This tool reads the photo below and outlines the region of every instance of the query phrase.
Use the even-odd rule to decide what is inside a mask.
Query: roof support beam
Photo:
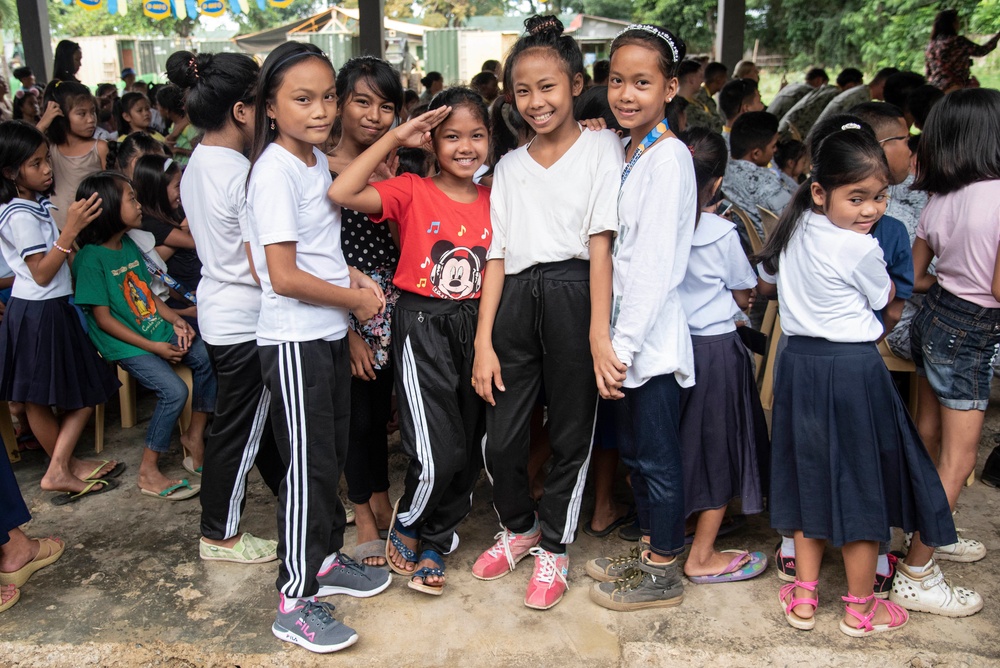
[[[716,34],[715,55],[716,59],[726,65],[729,71],[732,72],[736,64],[742,59],[744,51],[744,40],[746,16],[746,0],[718,0],[718,18]]]
[[[20,23],[21,39],[24,50],[26,65],[30,67],[39,82],[47,82],[52,72],[53,64],[49,18],[46,0],[16,0],[18,18]]]
[[[383,33],[384,11],[384,0],[359,0],[359,18],[360,50],[363,55],[369,55],[384,59],[385,49],[385,41]]]

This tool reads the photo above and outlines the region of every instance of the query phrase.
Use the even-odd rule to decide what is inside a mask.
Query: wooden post
[[[51,47],[51,28],[49,22],[46,0],[16,0],[17,13],[20,24],[21,38],[25,56],[25,64],[30,67],[39,82],[48,82],[52,76],[53,58]]]
[[[362,55],[371,55],[380,58],[384,58],[385,48],[385,42],[383,33],[384,11],[384,0],[358,0],[359,16],[360,50]]]

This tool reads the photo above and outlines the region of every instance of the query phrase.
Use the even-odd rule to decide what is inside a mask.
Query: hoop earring
[[[275,130],[275,122],[273,118],[271,118],[270,121],[270,128],[272,131]]]

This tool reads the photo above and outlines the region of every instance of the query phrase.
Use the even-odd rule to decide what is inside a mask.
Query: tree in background
[[[633,20],[652,23],[664,26],[682,38],[687,46],[687,52],[693,54],[710,52],[714,42],[718,12],[717,0],[636,0],[633,4],[634,9]]]

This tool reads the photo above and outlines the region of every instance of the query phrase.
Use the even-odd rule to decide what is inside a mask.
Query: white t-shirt
[[[308,166],[277,143],[272,143],[265,150],[253,168],[247,196],[249,238],[255,269],[261,281],[262,297],[256,333],[258,345],[274,345],[290,341],[336,340],[346,336],[349,318],[347,309],[311,304],[275,294],[270,280],[264,250],[267,245],[284,242],[296,242],[296,260],[298,268],[333,285],[346,288],[350,286],[349,271],[340,246],[341,228],[340,208],[328,199],[327,192],[332,181],[326,157],[317,149],[313,149],[314,165]]]
[[[733,318],[741,312],[731,291],[754,288],[758,280],[743,250],[735,224],[714,214],[703,212],[695,230],[686,274],[678,290],[686,314],[691,336],[709,336],[727,333],[735,330],[736,325]]]
[[[21,299],[37,301],[71,295],[73,291],[69,263],[64,261],[51,281],[44,287],[36,283],[23,259],[37,253],[47,253],[53,246],[59,235],[59,231],[50,213],[51,203],[45,197],[37,201],[15,198],[8,203],[0,206],[0,249],[7,264],[15,275],[11,296]]]
[[[198,288],[198,321],[201,334],[207,343],[214,345],[231,345],[255,340],[260,311],[261,289],[253,278],[243,243],[248,239],[246,219],[246,177],[251,164],[240,152],[227,148],[202,144],[194,149],[181,180],[181,194],[191,231],[202,266],[202,278]]]
[[[690,150],[677,138],[668,138],[654,145],[641,156],[622,187],[618,205],[619,229],[613,248],[613,281],[612,344],[618,359],[628,367],[624,387],[637,388],[654,377],[673,373],[681,387],[691,387],[695,383],[693,352],[687,321],[678,290],[686,272],[692,240],[697,202],[695,178]],[[624,161],[620,161],[614,180],[618,184]]]
[[[784,334],[822,338],[836,342],[872,342],[882,335],[883,327],[873,313],[887,306],[891,284],[881,248],[874,237],[836,227],[823,215],[807,211],[779,259],[777,279],[781,326]]]
[[[579,138],[556,163],[545,169],[529,155],[526,145],[503,156],[496,168],[490,199],[493,236],[487,259],[505,259],[505,274],[516,274],[537,264],[577,259],[589,260],[589,240],[592,235],[618,229],[616,202],[624,152],[619,139],[613,132],[583,130]]]

